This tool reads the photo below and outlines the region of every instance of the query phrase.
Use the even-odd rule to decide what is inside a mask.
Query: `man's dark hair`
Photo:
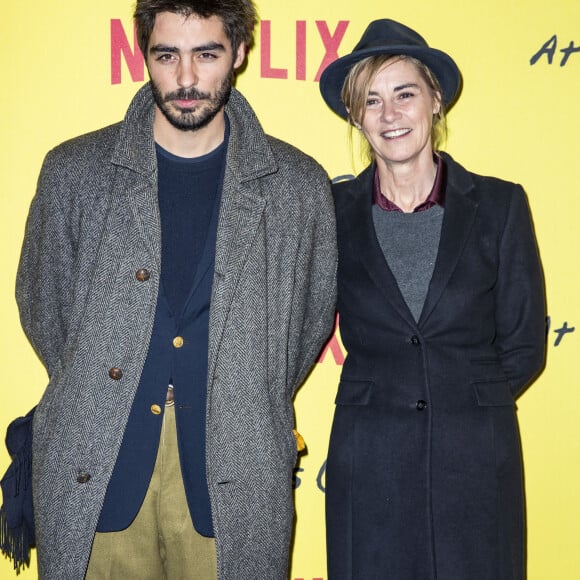
[[[225,32],[231,44],[234,56],[242,42],[248,48],[252,47],[254,29],[258,18],[256,9],[252,0],[137,0],[134,15],[137,32],[138,44],[143,54],[147,59],[147,50],[150,38],[155,22],[156,15],[162,12],[169,12],[182,15],[186,17],[193,15],[203,18],[214,16],[219,17],[223,23]]]

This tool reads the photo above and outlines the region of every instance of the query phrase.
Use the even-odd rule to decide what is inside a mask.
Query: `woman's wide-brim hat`
[[[351,53],[334,61],[323,72],[320,79],[320,90],[324,99],[330,108],[343,118],[347,118],[348,114],[344,104],[341,99],[341,94],[344,82],[352,66],[366,57],[381,55],[407,55],[415,58],[427,66],[436,77],[441,87],[443,103],[447,109],[453,104],[457,97],[461,86],[461,74],[456,64],[450,56],[439,50],[429,47],[423,37],[405,25],[389,19],[382,19],[371,22],[365,31],[362,37]]]

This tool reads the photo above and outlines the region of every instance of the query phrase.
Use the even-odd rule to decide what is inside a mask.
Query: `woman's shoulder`
[[[374,169],[372,165],[361,172],[358,176],[350,175],[342,175],[333,179],[332,182],[332,193],[336,200],[341,201],[353,195],[360,194],[361,190],[369,189],[372,185],[372,177]]]
[[[529,212],[528,207],[528,199],[523,187],[519,184],[494,176],[478,174],[467,170],[445,153],[443,157],[447,168],[447,181],[446,196],[449,202],[458,201],[462,197],[466,197],[476,204],[480,218],[489,224],[494,223],[505,224],[509,214],[525,215]]]
[[[446,167],[447,173],[448,184],[457,188],[466,190],[470,189],[501,192],[507,192],[517,190],[521,190],[521,185],[511,181],[495,176],[478,173],[467,169],[462,165],[451,157],[448,153],[440,152],[439,154],[443,159]]]

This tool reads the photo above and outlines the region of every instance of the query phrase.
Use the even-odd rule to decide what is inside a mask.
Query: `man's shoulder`
[[[270,135],[266,135],[267,139],[278,165],[285,170],[298,177],[319,177],[328,180],[326,171],[315,159],[292,144]]]
[[[95,193],[99,191],[99,185],[111,172],[111,162],[118,138],[119,123],[69,139],[50,150],[45,157],[39,179],[37,190],[37,196],[49,199],[60,199],[59,203],[64,207],[67,203],[65,199],[76,204],[93,197]]]
[[[94,164],[100,160],[103,156],[110,158],[118,138],[121,125],[120,122],[75,137],[67,140],[58,145],[51,150],[48,156],[55,161],[68,162],[78,162],[83,159],[92,159]]]

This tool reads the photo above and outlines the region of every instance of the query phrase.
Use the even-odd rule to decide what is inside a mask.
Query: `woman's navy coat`
[[[371,212],[373,168],[368,168],[355,180],[334,185],[339,244],[339,307],[341,335],[348,352],[338,391],[326,473],[329,580],[521,580],[525,574],[525,533],[520,443],[514,400],[543,366],[545,342],[545,312],[543,277],[525,194],[518,185],[470,173],[444,154],[447,175],[444,219],[435,268],[421,317],[416,323],[385,260],[375,234]]]

